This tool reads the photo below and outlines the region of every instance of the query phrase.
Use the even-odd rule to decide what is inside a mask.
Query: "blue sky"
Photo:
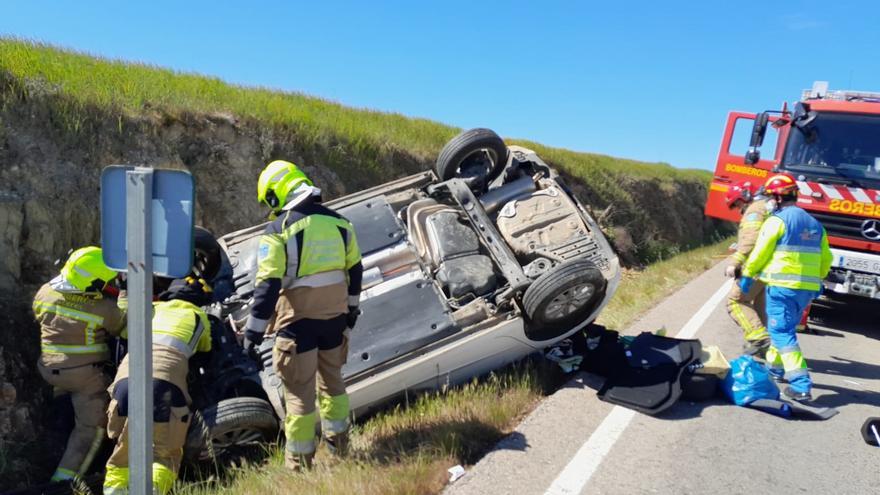
[[[100,55],[138,61],[218,76],[230,82],[299,91],[353,105],[424,117],[462,127],[489,126],[505,136],[532,139],[549,145],[651,161],[664,161],[680,167],[713,168],[724,120],[729,110],[778,109],[784,100],[793,101],[817,79],[830,80],[832,88],[880,89],[880,14],[873,2],[760,2],[594,1],[536,2],[331,2],[259,1],[249,2],[61,2],[0,0],[0,34],[36,39]]]

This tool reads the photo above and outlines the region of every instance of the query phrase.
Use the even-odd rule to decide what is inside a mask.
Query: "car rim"
[[[261,431],[250,428],[240,428],[228,431],[218,436],[212,438],[212,451],[213,457],[219,457],[231,450],[238,448],[254,446],[260,444],[264,437]],[[212,453],[205,452],[204,457],[209,458]]]
[[[478,149],[466,156],[458,167],[458,174],[462,177],[478,177],[488,175],[498,161],[498,157],[494,150],[488,149]]]
[[[586,303],[591,299],[594,293],[594,289],[592,284],[585,283],[577,285],[565,290],[554,298],[547,307],[545,311],[545,317],[549,320],[558,320],[569,316],[583,308]]]

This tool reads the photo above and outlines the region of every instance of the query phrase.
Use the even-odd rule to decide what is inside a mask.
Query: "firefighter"
[[[821,224],[796,204],[798,188],[794,178],[786,174],[777,174],[769,178],[764,187],[766,194],[772,198],[769,202],[775,212],[763,224],[754,248],[744,265],[740,285],[742,291],[748,293],[756,277],[766,284],[766,308],[771,345],[765,355],[771,374],[790,383],[783,391],[784,396],[797,401],[810,401],[812,384],[804,357],[798,344],[796,328],[807,305],[820,293],[823,280],[830,269],[832,257],[825,231]]]
[[[269,224],[259,242],[257,271],[253,306],[245,328],[244,347],[250,353],[260,344],[273,313],[277,334],[273,351],[274,365],[284,385],[286,407],[285,430],[286,439],[285,464],[296,471],[310,468],[316,448],[316,372],[320,398],[321,427],[331,453],[343,454],[347,448],[349,403],[341,371],[348,352],[348,330],[354,326],[357,317],[362,275],[361,259],[354,228],[348,220],[321,204],[320,191],[295,164],[280,160],[269,163],[258,178],[258,200],[271,209],[273,222]]]
[[[736,251],[731,257],[725,272],[726,276],[737,279],[741,276],[742,266],[753,249],[762,224],[769,215],[768,202],[760,189],[755,194],[751,182],[741,182],[730,187],[725,195],[726,203],[730,209],[737,208],[741,209],[742,217],[739,225]],[[729,314],[742,330],[745,341],[744,352],[763,358],[770,345],[770,339],[766,327],[765,299],[763,282],[756,281],[747,293],[743,292],[737,284],[733,284],[727,298],[727,308]]]
[[[70,393],[75,415],[75,426],[69,437],[63,456],[51,479],[53,481],[67,481],[83,475],[89,467],[105,436],[106,419],[104,413],[109,399],[106,393],[109,377],[103,370],[111,356],[107,340],[108,335],[118,335],[126,323],[124,312],[119,309],[115,300],[104,293],[107,284],[116,278],[116,273],[105,265],[100,247],[89,246],[74,251],[63,266],[60,274],[39,289],[34,299],[33,310],[41,329],[41,353],[37,366],[42,378],[54,387],[56,393]]]
[[[209,352],[211,348],[211,325],[206,313],[201,307],[211,303],[211,287],[202,279],[188,277],[173,281],[167,289],[158,295],[159,301],[155,303],[152,321],[153,413],[153,455],[152,476],[155,493],[168,493],[176,480],[191,415],[190,407],[191,399],[187,385],[190,359],[197,353]],[[112,398],[108,411],[108,433],[117,443],[107,463],[103,494],[111,495],[128,493],[129,476],[128,431],[129,360],[127,355],[120,364],[116,377],[109,389]]]

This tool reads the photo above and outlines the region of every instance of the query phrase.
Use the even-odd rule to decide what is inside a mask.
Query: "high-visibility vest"
[[[353,227],[347,220],[339,216],[333,216],[331,211],[327,209],[327,214],[313,213],[307,215],[291,210],[272,225],[279,231],[266,233],[261,237],[258,249],[258,269],[256,279],[256,284],[269,279],[278,278],[282,279],[282,288],[287,289],[306,286],[311,287],[319,287],[347,282],[347,270],[359,262],[361,257]]]
[[[123,312],[116,308],[115,301],[91,294],[62,293],[45,284],[36,295],[32,307],[36,318],[41,327],[41,349],[42,353],[72,355],[91,354],[100,355],[103,359],[110,352],[107,343],[107,333],[118,334],[125,321]]]
[[[181,300],[172,300],[154,303],[154,315],[152,321],[152,335],[153,343],[164,345],[177,349],[188,358],[197,352],[206,352],[211,350],[211,329],[210,322],[204,310],[189,302]]]
[[[829,271],[833,257],[830,250],[826,233],[822,225],[805,211],[797,206],[788,206],[768,218],[763,225],[754,249],[743,267],[743,275],[751,277],[756,276],[768,285],[802,290],[819,291],[823,280]]]

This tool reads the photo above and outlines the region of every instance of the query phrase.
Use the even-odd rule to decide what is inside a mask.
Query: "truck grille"
[[[862,234],[862,224],[867,218],[853,216],[836,214],[821,212],[810,211],[809,213],[823,225],[828,235],[832,236],[864,241],[868,240]]]

